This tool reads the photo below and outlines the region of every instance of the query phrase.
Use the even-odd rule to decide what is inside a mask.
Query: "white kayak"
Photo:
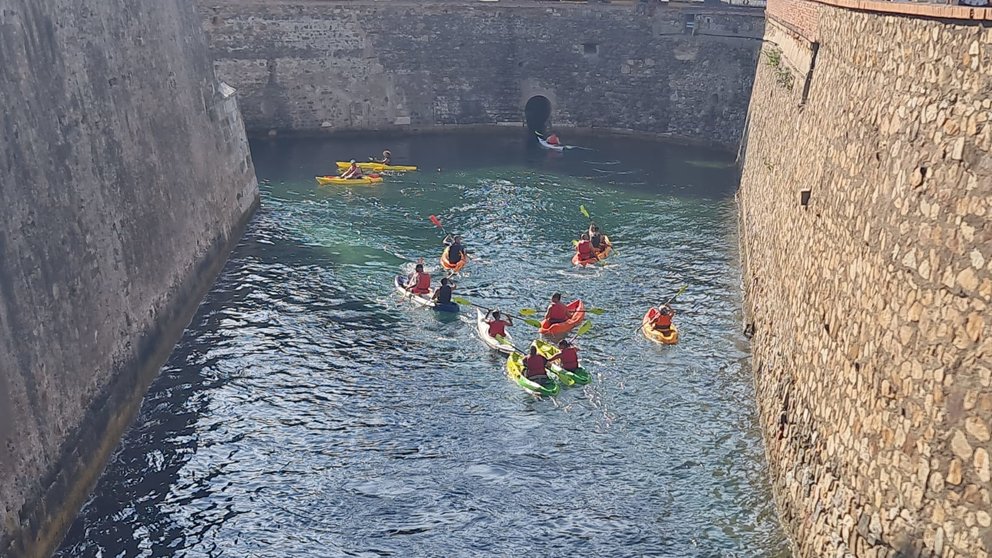
[[[542,148],[560,152],[565,150],[566,146],[560,145],[554,145],[550,144],[540,137],[537,138]]]
[[[438,311],[453,312],[457,313],[460,310],[459,305],[453,302],[446,304],[438,304],[433,301],[430,294],[424,295],[416,294],[409,291],[404,288],[407,278],[402,275],[397,275],[393,281],[397,291],[401,293],[404,297],[409,299],[416,304],[430,308]]]
[[[505,337],[501,336],[497,338],[492,337],[488,333],[489,326],[485,321],[486,314],[481,310],[477,309],[477,326],[478,334],[482,341],[491,349],[504,353],[509,354],[514,352],[513,341],[511,336],[508,332]]]

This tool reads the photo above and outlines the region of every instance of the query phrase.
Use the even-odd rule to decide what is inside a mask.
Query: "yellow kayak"
[[[647,338],[658,343],[669,345],[676,344],[679,339],[679,334],[674,322],[670,329],[667,333],[659,330],[654,327],[654,321],[658,314],[658,308],[650,308],[642,319],[642,331]]]
[[[363,170],[379,172],[388,171],[402,172],[411,171],[416,171],[418,167],[414,166],[390,165],[386,165],[382,163],[372,162],[361,162],[356,164]],[[350,167],[350,162],[337,162],[336,164],[338,168],[343,170]]]
[[[317,176],[316,181],[321,185],[326,185],[330,184],[339,185],[362,185],[375,184],[383,182],[382,177],[376,176],[368,176],[357,179],[346,179],[335,176]]]

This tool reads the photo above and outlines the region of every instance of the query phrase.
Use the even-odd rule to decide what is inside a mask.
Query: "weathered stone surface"
[[[233,93],[215,78],[198,15],[187,0],[124,3],[109,0],[0,0],[0,201],[0,490],[0,556],[49,555],[135,412],[141,397],[228,255],[257,200],[258,192],[243,126]]]
[[[403,0],[369,3],[344,0],[288,1],[217,0],[200,4],[219,76],[238,88],[248,130],[280,129],[329,131],[418,128],[523,122],[525,103],[535,94],[550,99],[554,126],[616,129],[679,137],[736,148],[742,134],[753,77],[764,26],[763,11],[702,6],[659,6],[649,14],[637,14],[632,5],[541,3],[422,2]]]
[[[785,88],[775,67],[759,63],[749,114],[746,156],[739,195],[742,262],[748,323],[754,323],[753,349],[756,395],[773,483],[784,521],[796,544],[797,556],[988,556],[992,542],[988,521],[990,423],[992,419],[992,374],[989,370],[992,278],[989,249],[992,244],[992,140],[986,141],[992,60],[986,47],[970,56],[978,25],[840,9],[821,3],[781,0],[785,4],[803,4],[803,20],[786,22],[794,29],[813,29],[819,48],[805,99],[801,88]],[[819,491],[819,500],[851,493],[851,504],[820,509],[818,521],[808,521],[818,504],[808,491],[796,486],[799,472],[815,486],[829,476],[832,488]],[[797,187],[811,191],[808,205],[800,206]],[[763,48],[800,51],[803,45],[768,45]],[[790,12],[769,6],[770,29],[777,14]]]

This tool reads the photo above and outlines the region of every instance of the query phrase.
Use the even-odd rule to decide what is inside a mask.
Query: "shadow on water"
[[[528,147],[523,137],[456,135],[399,139],[291,140],[256,142],[252,151],[263,186],[263,207],[143,403],[142,410],[61,548],[58,556],[432,556],[507,555],[530,551],[543,556],[785,556],[789,553],[771,502],[753,405],[747,342],[740,334],[734,169],[724,168],[727,156],[629,140],[575,137],[585,149],[554,153]],[[422,257],[437,276],[441,234],[426,218],[439,215],[447,230],[463,234],[476,257],[459,279],[459,294],[486,306],[542,308],[554,289],[609,310],[579,342],[594,382],[544,401],[528,397],[502,375],[503,360],[485,349],[467,323],[412,306],[395,295],[390,279]],[[342,160],[380,151],[389,146],[398,162],[417,162],[423,170],[363,188],[317,187],[312,179]],[[643,311],[684,283],[690,286],[678,303],[682,342],[670,348],[651,344],[636,331]],[[617,252],[603,267],[576,270],[569,263],[572,238],[589,223],[577,210],[583,203],[616,242]],[[533,332],[518,323],[513,333],[523,345]]]

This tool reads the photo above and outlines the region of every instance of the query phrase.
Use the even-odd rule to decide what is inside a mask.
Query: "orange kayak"
[[[607,236],[605,234],[604,237],[605,247],[595,252],[597,254],[591,258],[581,258],[577,252],[572,259],[572,263],[577,266],[590,266],[594,265],[600,261],[604,260],[609,256],[612,251],[612,244]]]
[[[673,322],[670,330],[666,333],[654,327],[654,322],[659,314],[658,308],[650,308],[642,319],[642,331],[647,338],[659,343],[666,344],[677,344],[679,335],[678,330]]]
[[[541,322],[541,328],[537,331],[541,334],[550,335],[558,335],[566,333],[573,329],[583,321],[585,317],[584,303],[580,300],[574,300],[566,306],[570,312],[570,317],[566,321],[561,323],[551,324],[546,320]]]
[[[453,273],[458,273],[466,266],[468,259],[466,255],[456,264],[451,264],[448,260],[448,249],[446,248],[443,252],[440,258],[440,262],[442,266],[446,269],[452,270]]]

